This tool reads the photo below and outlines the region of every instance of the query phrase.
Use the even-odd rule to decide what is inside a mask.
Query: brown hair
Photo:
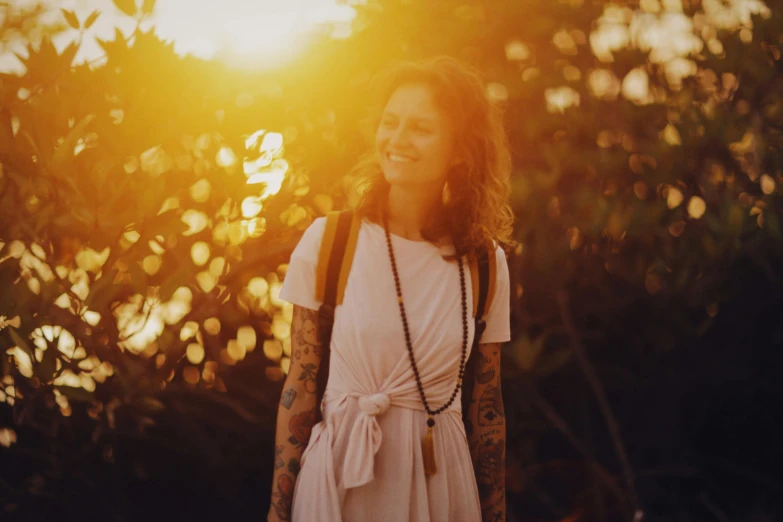
[[[514,216],[509,203],[511,160],[500,108],[487,98],[484,86],[477,71],[469,65],[449,56],[441,56],[419,62],[407,61],[399,62],[383,71],[373,79],[372,87],[378,97],[369,122],[373,129],[377,128],[383,108],[396,89],[404,84],[423,83],[433,90],[438,104],[454,125],[455,147],[462,161],[447,172],[443,202],[432,213],[421,232],[425,239],[432,242],[445,235],[452,236],[458,255],[469,254],[493,240],[506,247],[513,246],[512,234]],[[359,198],[354,206],[357,214],[379,224],[389,187],[381,169],[377,152],[374,147],[359,160],[352,172],[351,180],[359,191]]]

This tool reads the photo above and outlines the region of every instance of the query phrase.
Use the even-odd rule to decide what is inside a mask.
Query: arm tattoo
[[[290,409],[293,403],[296,398],[297,394],[295,390],[291,388],[291,389],[286,390],[282,393],[280,404],[287,409],[291,410]]]
[[[305,390],[310,393],[315,393],[317,388],[317,384],[316,380],[317,374],[317,366],[313,363],[306,363],[302,365],[302,372],[299,377],[299,380],[305,381]]]
[[[477,483],[480,494],[484,499],[503,487],[499,480],[503,475],[503,468],[504,440],[489,438],[479,446],[479,453],[477,475]]]
[[[289,460],[288,467],[289,472],[291,472],[294,476],[298,475],[301,468],[301,465],[299,459],[295,458],[293,458]]]
[[[493,366],[490,358],[482,353],[478,353],[478,365],[475,377],[477,382],[481,384],[486,384],[495,378],[496,372],[495,367]]]
[[[275,448],[275,464],[274,466],[275,470],[276,470],[284,466],[285,464],[281,456],[283,449],[284,449],[282,445],[276,445]]]
[[[294,480],[288,474],[282,474],[278,477],[277,484],[277,492],[273,493],[273,505],[279,518],[286,521],[290,520],[292,500],[294,489]]]
[[[490,384],[484,391],[481,397],[479,404],[478,421],[480,426],[493,426],[502,424],[505,418],[501,393],[499,388]]]
[[[312,408],[311,410],[292,416],[289,423],[289,429],[292,434],[288,441],[293,444],[300,447],[306,447],[309,441],[313,425],[315,424],[316,414],[315,408]]]
[[[296,325],[295,334],[295,340],[299,348],[303,350],[305,355],[309,354],[311,349],[316,356],[320,357],[321,353],[321,347],[318,334],[318,312],[302,307],[294,307],[294,315],[292,323]]]

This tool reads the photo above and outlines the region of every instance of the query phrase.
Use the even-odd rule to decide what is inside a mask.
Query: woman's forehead
[[[404,116],[410,119],[414,119],[436,123],[444,117],[436,104],[432,91],[428,86],[421,84],[411,84],[398,87],[391,95],[382,114],[400,117]]]

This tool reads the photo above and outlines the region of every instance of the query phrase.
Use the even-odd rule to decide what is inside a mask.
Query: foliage
[[[80,490],[97,494],[96,518],[137,518],[147,504],[133,504],[131,492],[155,498],[220,487],[214,505],[166,511],[166,516],[203,515],[210,509],[245,516],[266,510],[257,493],[267,494],[276,401],[286,362],[291,308],[276,299],[288,254],[310,219],[343,202],[340,180],[369,141],[364,122],[368,79],[388,61],[449,52],[480,66],[489,82],[488,93],[505,107],[515,163],[514,200],[521,248],[510,257],[514,282],[514,341],[506,350],[504,385],[510,424],[509,497],[519,518],[549,520],[575,513],[588,519],[628,518],[639,508],[655,519],[655,507],[670,501],[657,489],[664,483],[639,479],[676,441],[648,439],[634,427],[641,414],[623,401],[665,388],[652,385],[669,358],[727,328],[721,321],[759,270],[774,288],[780,288],[783,92],[783,24],[780,1],[757,6],[753,15],[719,2],[660,3],[550,2],[413,2],[389,0],[358,5],[350,39],[316,38],[312,52],[276,71],[249,72],[174,54],[173,45],[142,29],[100,43],[107,55],[100,63],[73,65],[79,42],[58,51],[49,39],[28,43],[25,75],[0,75],[0,346],[3,354],[2,417],[19,435],[5,454],[18,473],[1,494],[7,510],[52,514],[52,506],[34,501],[47,493],[67,500],[62,512],[83,512]],[[142,23],[155,4],[116,1],[118,9]],[[716,501],[711,490],[705,502],[681,507],[701,517]],[[65,11],[64,20],[74,30],[87,30],[97,14],[84,21]],[[185,486],[169,484],[192,476]]]

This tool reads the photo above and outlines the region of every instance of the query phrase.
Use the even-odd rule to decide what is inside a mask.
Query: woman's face
[[[435,103],[432,90],[424,83],[411,83],[402,85],[394,91],[384,108],[376,134],[376,146],[385,180],[392,185],[430,186],[434,189],[442,187],[448,168],[452,164],[453,144],[453,129],[448,119]]]

